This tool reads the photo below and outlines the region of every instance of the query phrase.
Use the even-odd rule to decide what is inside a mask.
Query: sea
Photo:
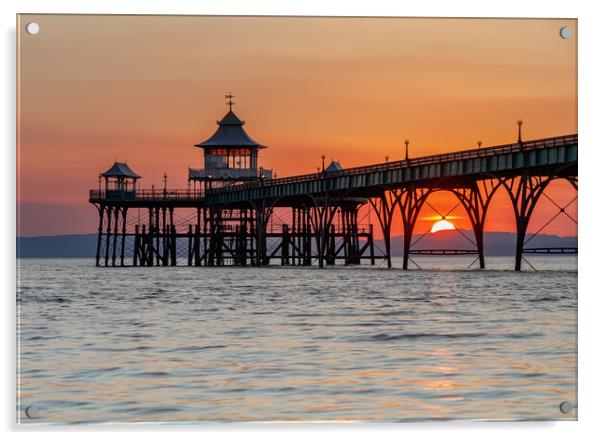
[[[17,266],[17,421],[21,424],[199,423],[216,422],[393,422],[447,420],[575,420],[577,416],[577,259],[573,256],[533,256],[524,272],[513,272],[513,258],[489,256],[487,270],[469,269],[472,257],[412,257],[420,267],[404,272],[397,258],[393,270],[380,266],[290,267],[154,267],[102,268],[89,259],[19,259]]]

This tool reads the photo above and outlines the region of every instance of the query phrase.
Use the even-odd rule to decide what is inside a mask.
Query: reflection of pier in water
[[[407,269],[412,255],[476,255],[479,266],[484,269],[483,230],[488,208],[493,197],[499,189],[509,194],[515,218],[517,239],[514,269],[519,270],[525,254],[569,254],[578,252],[576,248],[528,248],[527,226],[537,202],[544,196],[557,206],[558,212],[553,218],[563,214],[575,221],[565,210],[569,205],[560,206],[543,191],[555,179],[566,179],[577,191],[577,161],[578,139],[577,134],[529,141],[522,141],[520,120],[517,143],[468,150],[410,159],[407,154],[403,160],[345,169],[336,161],[312,174],[279,178],[258,165],[258,151],[265,147],[253,140],[244,130],[243,123],[230,108],[230,112],[218,124],[218,129],[212,137],[196,146],[204,149],[205,169],[189,169],[189,189],[168,190],[166,175],[163,189],[142,190],[137,188],[138,176],[125,163],[116,163],[99,177],[99,189],[90,191],[89,201],[98,208],[99,220],[96,264],[108,266],[122,265],[163,266],[181,264],[200,266],[244,265],[263,266],[276,261],[283,265],[334,265],[338,261],[352,265],[384,259],[391,268],[391,239],[393,214],[398,211],[401,215],[403,238],[403,268]],[[412,249],[412,236],[419,213],[426,203],[429,196],[438,191],[447,191],[454,195],[469,217],[475,238],[466,237],[475,249],[421,250]],[[359,212],[365,206],[375,216],[384,236],[384,255],[376,255],[373,234],[373,223]],[[451,214],[437,212],[442,219]]]

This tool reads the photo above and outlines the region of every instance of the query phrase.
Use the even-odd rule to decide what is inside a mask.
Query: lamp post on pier
[[[407,139],[406,138],[404,142],[405,146],[405,161],[407,162],[409,159],[409,145],[410,141]]]
[[[163,178],[164,184],[164,186],[163,193],[165,199],[167,196],[167,182],[168,176],[166,172],[164,172]]]
[[[321,155],[322,163],[322,172],[326,171],[325,170],[325,157],[327,157],[323,154]]]
[[[518,129],[518,140],[519,152],[521,153],[522,161],[523,168],[526,164],[524,152],[524,148],[522,140],[522,129],[523,121],[524,120],[520,119],[517,121]]]

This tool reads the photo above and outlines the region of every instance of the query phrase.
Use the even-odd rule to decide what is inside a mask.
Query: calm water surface
[[[21,260],[18,293],[18,413],[21,423],[184,422],[215,421],[365,420],[396,421],[439,419],[575,419],[576,410],[565,416],[557,409],[561,401],[576,402],[576,332],[577,284],[576,259],[568,257],[529,258],[541,272],[513,273],[511,258],[488,258],[490,271],[464,271],[471,259],[417,259],[427,269],[410,271],[362,268],[150,268],[103,269],[93,267],[91,260]],[[33,404],[39,411],[38,418],[25,418],[24,409]]]

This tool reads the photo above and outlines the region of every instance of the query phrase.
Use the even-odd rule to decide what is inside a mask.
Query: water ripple
[[[261,420],[363,420],[397,421],[465,419],[575,419],[576,411],[564,417],[557,409],[562,400],[576,402],[576,348],[577,272],[558,270],[566,260],[550,258],[534,261],[546,271],[516,274],[510,270],[465,271],[449,270],[401,271],[361,267],[301,268],[137,268],[107,272],[87,260],[21,260],[19,294],[19,412],[33,404],[40,412],[38,419],[21,418],[21,423],[183,422]],[[512,268],[512,260],[490,258],[490,265]],[[457,259],[433,260],[444,266]]]

